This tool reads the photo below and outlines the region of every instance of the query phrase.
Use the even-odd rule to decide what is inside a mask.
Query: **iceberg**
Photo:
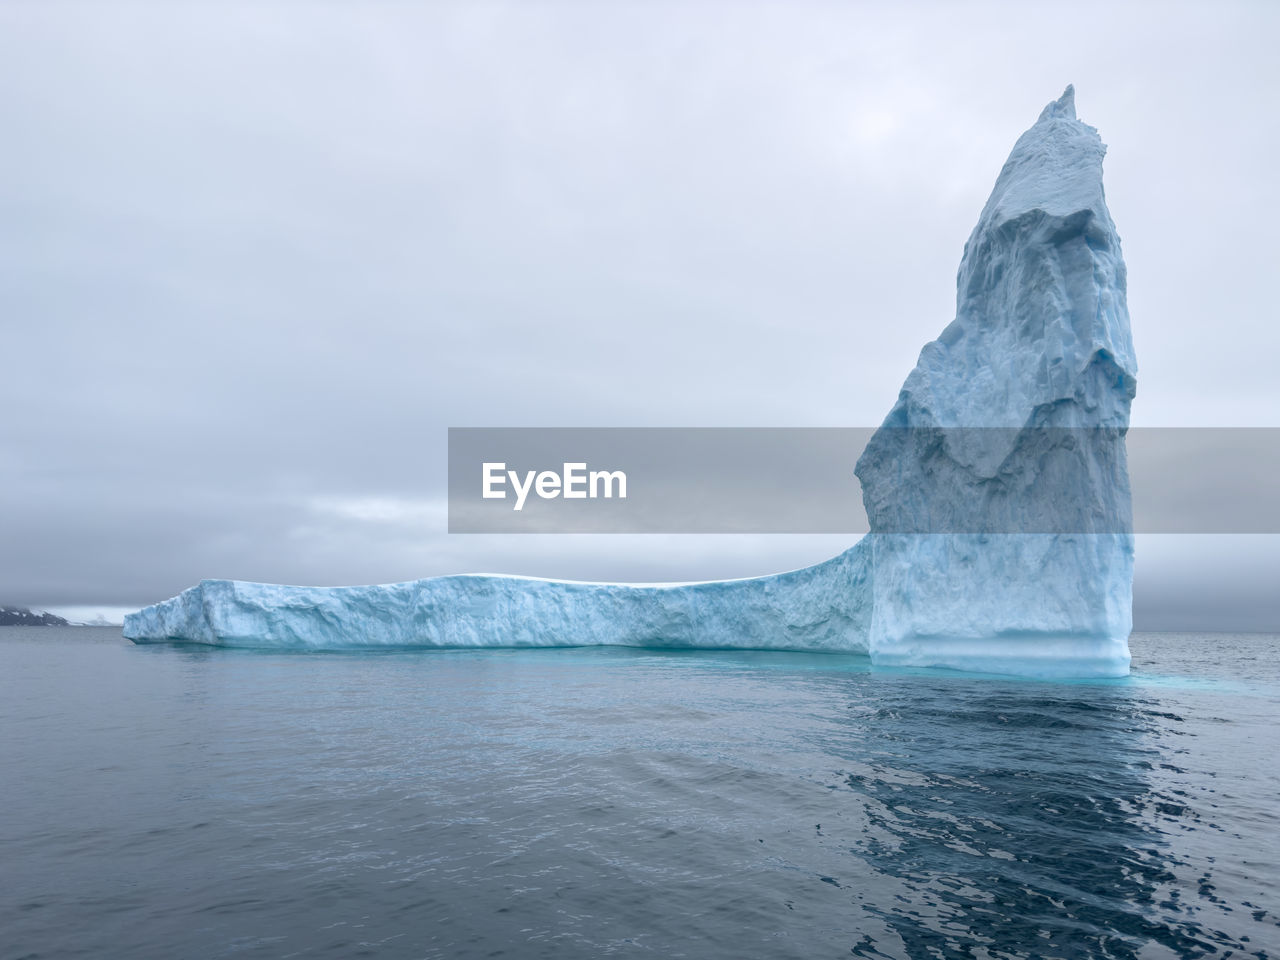
[[[389,585],[320,588],[210,579],[125,618],[124,636],[135,641],[310,649],[376,646],[509,647],[616,645],[668,648],[771,649],[869,654],[873,664],[937,667],[1034,676],[1120,676],[1128,673],[1133,551],[1130,495],[1123,440],[1137,378],[1125,296],[1125,266],[1101,186],[1104,148],[1095,129],[1077,120],[1070,86],[1018,140],[965,247],[958,276],[956,318],[922,353],[892,409],[856,464],[871,532],[840,556],[808,568],[760,578],[665,585],[587,583],[492,575],[445,576]]]

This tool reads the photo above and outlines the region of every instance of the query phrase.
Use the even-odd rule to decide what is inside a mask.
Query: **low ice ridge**
[[[591,583],[490,575],[454,575],[386,585],[323,588],[207,579],[176,597],[133,614],[126,620],[125,635],[139,642],[193,642],[225,646],[311,649],[404,646],[449,648],[470,647],[547,647],[593,645],[866,652],[865,548],[860,544],[826,562],[796,571],[758,578],[665,585]]]

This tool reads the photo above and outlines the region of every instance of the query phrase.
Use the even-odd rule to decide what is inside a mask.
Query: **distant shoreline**
[[[102,616],[89,621],[73,621],[45,611],[33,611],[29,608],[13,605],[1,605],[0,610],[0,626],[19,626],[122,627],[121,623],[110,622]]]

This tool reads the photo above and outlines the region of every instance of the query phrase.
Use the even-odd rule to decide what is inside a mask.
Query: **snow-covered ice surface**
[[[1133,555],[1129,490],[1123,440],[1137,374],[1125,298],[1125,266],[1102,190],[1103,146],[1094,128],[1077,121],[1070,87],[1017,142],[967,243],[959,272],[956,318],[923,353],[857,467],[872,532],[844,554],[809,568],[763,578],[665,586],[579,583],[484,575],[450,576],[390,585],[324,588],[209,580],[125,618],[124,635],[136,641],[303,648],[618,645],[862,652],[878,664],[931,666],[1045,676],[1113,676],[1128,673]]]

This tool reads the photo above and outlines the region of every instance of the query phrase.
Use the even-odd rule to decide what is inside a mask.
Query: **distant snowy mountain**
[[[23,607],[3,605],[0,609],[0,626],[28,625],[37,626],[66,626],[70,625],[69,621],[55,615],[45,612],[37,613]]]
[[[92,619],[73,623],[73,625],[109,627],[118,627],[122,625],[120,621],[114,621],[110,620],[104,615],[100,613]]]

